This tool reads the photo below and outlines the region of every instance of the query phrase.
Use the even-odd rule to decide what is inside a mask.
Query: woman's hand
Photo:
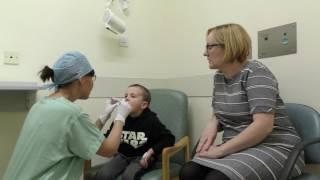
[[[213,159],[217,159],[222,157],[224,156],[224,152],[223,152],[222,148],[221,148],[218,146],[213,145],[207,150],[209,151],[203,151],[197,154],[200,157],[204,157]]]
[[[212,117],[212,121],[210,121],[210,122],[206,128],[203,132],[200,138],[196,151],[198,153],[203,151],[207,151],[209,148],[214,142],[217,132],[217,121],[214,115]]]
[[[253,115],[253,117],[254,121],[245,129],[240,133],[233,138],[224,143],[219,146],[219,151],[223,152],[224,156],[226,155],[235,153],[240,151],[254,146],[260,143],[271,133],[273,129],[274,119],[274,114],[272,113],[257,113]],[[216,153],[211,153],[214,154]]]

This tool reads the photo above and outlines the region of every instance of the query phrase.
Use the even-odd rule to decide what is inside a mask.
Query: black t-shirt
[[[175,142],[175,138],[173,134],[161,123],[156,114],[149,109],[150,108],[146,108],[140,116],[134,118],[129,116],[127,118],[123,130],[121,139],[121,143],[119,147],[118,152],[128,157],[141,156],[152,147],[155,152],[155,156],[159,155],[164,147],[172,146]],[[110,128],[105,135],[107,138],[113,126],[113,122]]]

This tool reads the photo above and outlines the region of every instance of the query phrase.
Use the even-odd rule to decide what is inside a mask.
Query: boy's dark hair
[[[144,101],[147,101],[149,105],[151,101],[151,94],[149,90],[144,86],[139,84],[132,84],[127,87],[138,87],[143,90],[143,97]]]

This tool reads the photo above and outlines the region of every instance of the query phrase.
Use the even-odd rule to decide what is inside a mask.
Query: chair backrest
[[[302,138],[302,140],[306,140],[320,137],[320,117],[319,112],[318,112],[314,109],[308,106],[301,104],[291,103],[287,103],[286,106],[288,111],[289,117],[296,129],[298,133]],[[304,152],[305,152],[306,163],[320,163],[320,155],[319,157],[320,149],[320,144],[315,144],[307,147]]]
[[[156,113],[161,121],[175,136],[176,141],[187,135],[187,128],[188,120],[187,122],[188,106],[188,99],[185,93],[177,90],[167,89],[150,89],[151,97],[151,102],[150,109]],[[173,157],[171,161],[178,163],[183,163],[184,159],[183,152]]]

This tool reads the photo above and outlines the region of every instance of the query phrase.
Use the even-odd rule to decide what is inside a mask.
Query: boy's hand
[[[144,168],[147,168],[149,166],[149,162],[150,162],[154,153],[153,149],[151,147],[142,157],[140,161],[140,165]]]

